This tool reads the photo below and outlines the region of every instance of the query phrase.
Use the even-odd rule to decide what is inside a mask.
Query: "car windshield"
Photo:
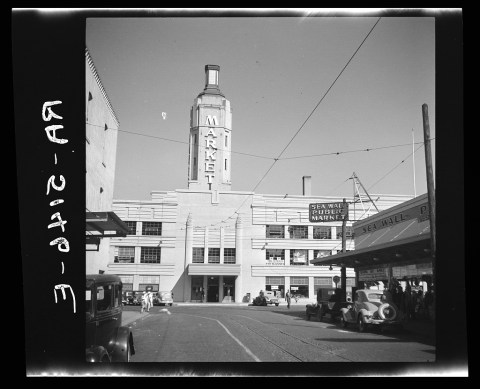
[[[381,293],[369,293],[368,295],[368,299],[371,300],[381,300],[381,298],[383,294]]]
[[[171,293],[169,292],[160,292],[160,297],[165,299],[167,298],[171,298]]]

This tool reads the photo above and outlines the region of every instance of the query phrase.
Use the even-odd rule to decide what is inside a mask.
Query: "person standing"
[[[148,290],[146,296],[146,309],[148,313],[150,309],[153,305],[153,292],[150,290]]]
[[[287,308],[290,309],[291,299],[290,291],[288,289],[286,293]]]

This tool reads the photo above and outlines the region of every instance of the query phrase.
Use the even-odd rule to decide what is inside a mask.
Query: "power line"
[[[277,158],[278,160],[302,129],[306,123],[310,118],[332,88],[336,82],[342,74],[364,43],[381,19],[381,16],[376,22],[369,32],[355,51],[341,71],[327,90],[323,96],[312,111],[307,118],[288,143]]]
[[[374,186],[384,179],[387,176],[394,170],[403,163],[404,163],[406,159],[410,157],[414,152],[413,152],[408,155],[398,164],[394,167],[388,172],[373,184],[367,189],[369,190]],[[423,141],[422,143],[415,151],[419,150],[423,145]]]
[[[349,153],[363,152],[367,152],[376,150],[392,148],[407,146],[411,146],[411,143],[407,143],[409,144],[404,144],[385,146],[373,148],[360,149],[354,150],[327,153],[310,155],[292,157],[282,158],[279,160],[287,160],[305,158],[324,156],[333,155],[337,155]],[[425,142],[416,142],[413,144],[422,144]],[[431,138],[431,140],[435,139],[436,138]]]
[[[272,164],[251,192],[254,192],[261,183],[272,169],[277,162],[285,151],[293,141],[313,114],[318,107],[332,88],[336,82],[343,73],[356,54],[370,35],[373,30],[382,18],[380,16],[363,40],[347,62],[320,100],[297,131],[277,157],[274,160]],[[248,196],[234,213],[238,213],[238,212],[243,206],[248,198]],[[222,223],[229,219],[219,222]],[[233,216],[232,214],[229,218]]]
[[[181,141],[162,137],[151,135],[139,133],[131,131],[123,130],[116,128],[112,128],[108,127],[108,129],[117,130],[117,131],[131,134],[146,137],[157,139],[183,144],[189,145],[189,142]],[[247,153],[239,152],[231,150],[226,150],[228,151],[235,154],[240,154],[259,158],[268,159],[273,159],[275,158],[262,156]],[[86,124],[104,129],[106,127],[86,122]],[[217,148],[217,150],[224,151],[225,151],[225,149]],[[204,146],[198,145],[202,148],[207,148]]]

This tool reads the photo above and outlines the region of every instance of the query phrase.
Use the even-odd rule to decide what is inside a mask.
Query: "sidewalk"
[[[411,319],[405,322],[404,323],[404,330],[413,334],[421,337],[426,340],[430,343],[434,345],[436,342],[436,333],[435,322],[432,320],[422,318],[420,319]]]

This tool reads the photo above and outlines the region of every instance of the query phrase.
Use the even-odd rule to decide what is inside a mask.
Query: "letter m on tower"
[[[218,126],[218,121],[216,116],[214,115],[207,115],[206,118],[206,124],[210,126]]]

